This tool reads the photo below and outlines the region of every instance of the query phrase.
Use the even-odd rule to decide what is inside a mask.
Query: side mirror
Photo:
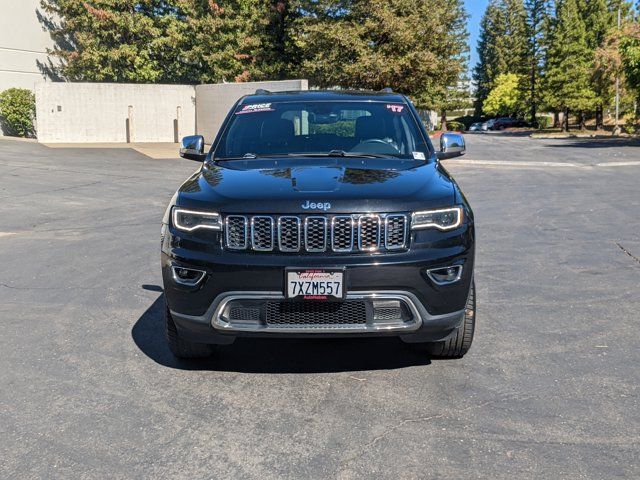
[[[440,138],[440,145],[441,151],[437,153],[437,157],[442,160],[457,157],[465,154],[466,149],[463,135],[456,133],[447,133],[442,134]]]
[[[205,144],[204,137],[200,135],[195,135],[191,136],[187,136],[182,139],[180,148],[179,153],[182,158],[203,162],[206,158],[204,151]]]

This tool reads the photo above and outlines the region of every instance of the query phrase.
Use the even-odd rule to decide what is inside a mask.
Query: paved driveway
[[[0,140],[0,478],[576,478],[638,478],[640,474],[639,342],[640,280],[640,148],[627,142],[539,141],[505,135],[469,136],[466,160],[447,162],[474,207],[477,221],[478,331],[472,351],[461,361],[429,361],[395,340],[237,341],[212,362],[182,363],[172,359],[162,338],[159,257],[159,221],[174,188],[198,165],[185,160],[152,160],[136,152],[119,149],[48,149],[37,144]]]

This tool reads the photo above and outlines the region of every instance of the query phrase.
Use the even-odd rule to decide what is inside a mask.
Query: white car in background
[[[483,131],[487,131],[491,130],[495,122],[495,119],[491,119],[486,122],[483,123],[481,127],[482,132]]]

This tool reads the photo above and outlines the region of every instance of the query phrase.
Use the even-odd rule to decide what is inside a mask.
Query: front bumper
[[[451,232],[416,231],[412,234],[411,247],[408,251],[381,255],[300,255],[296,254],[284,255],[226,251],[217,247],[221,243],[217,232],[207,232],[209,239],[185,236],[165,225],[163,229],[162,264],[165,297],[180,337],[193,342],[220,344],[232,343],[236,337],[253,336],[282,337],[398,336],[408,342],[438,341],[448,338],[461,324],[473,276],[474,254],[473,225],[467,225]],[[406,315],[380,320],[368,314],[366,320],[358,323],[273,325],[265,321],[264,314],[249,318],[230,319],[227,306],[247,302],[263,312],[268,302],[283,302],[285,267],[310,268],[345,268],[346,301],[363,301],[369,314],[374,302],[394,300],[401,302]],[[461,264],[463,273],[455,283],[438,286],[426,273],[428,269]],[[206,272],[201,282],[194,286],[179,285],[175,280],[171,266],[191,267]]]

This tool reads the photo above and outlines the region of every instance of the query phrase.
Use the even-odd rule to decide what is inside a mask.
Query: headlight
[[[415,212],[412,215],[412,229],[417,229],[436,228],[440,230],[451,230],[460,226],[463,219],[463,211],[461,207],[454,207],[451,208],[427,211]]]
[[[215,212],[208,212],[194,211],[176,207],[174,207],[172,216],[173,224],[177,229],[185,231],[193,231],[199,229],[207,229],[219,231],[221,230],[221,218],[219,214]]]

